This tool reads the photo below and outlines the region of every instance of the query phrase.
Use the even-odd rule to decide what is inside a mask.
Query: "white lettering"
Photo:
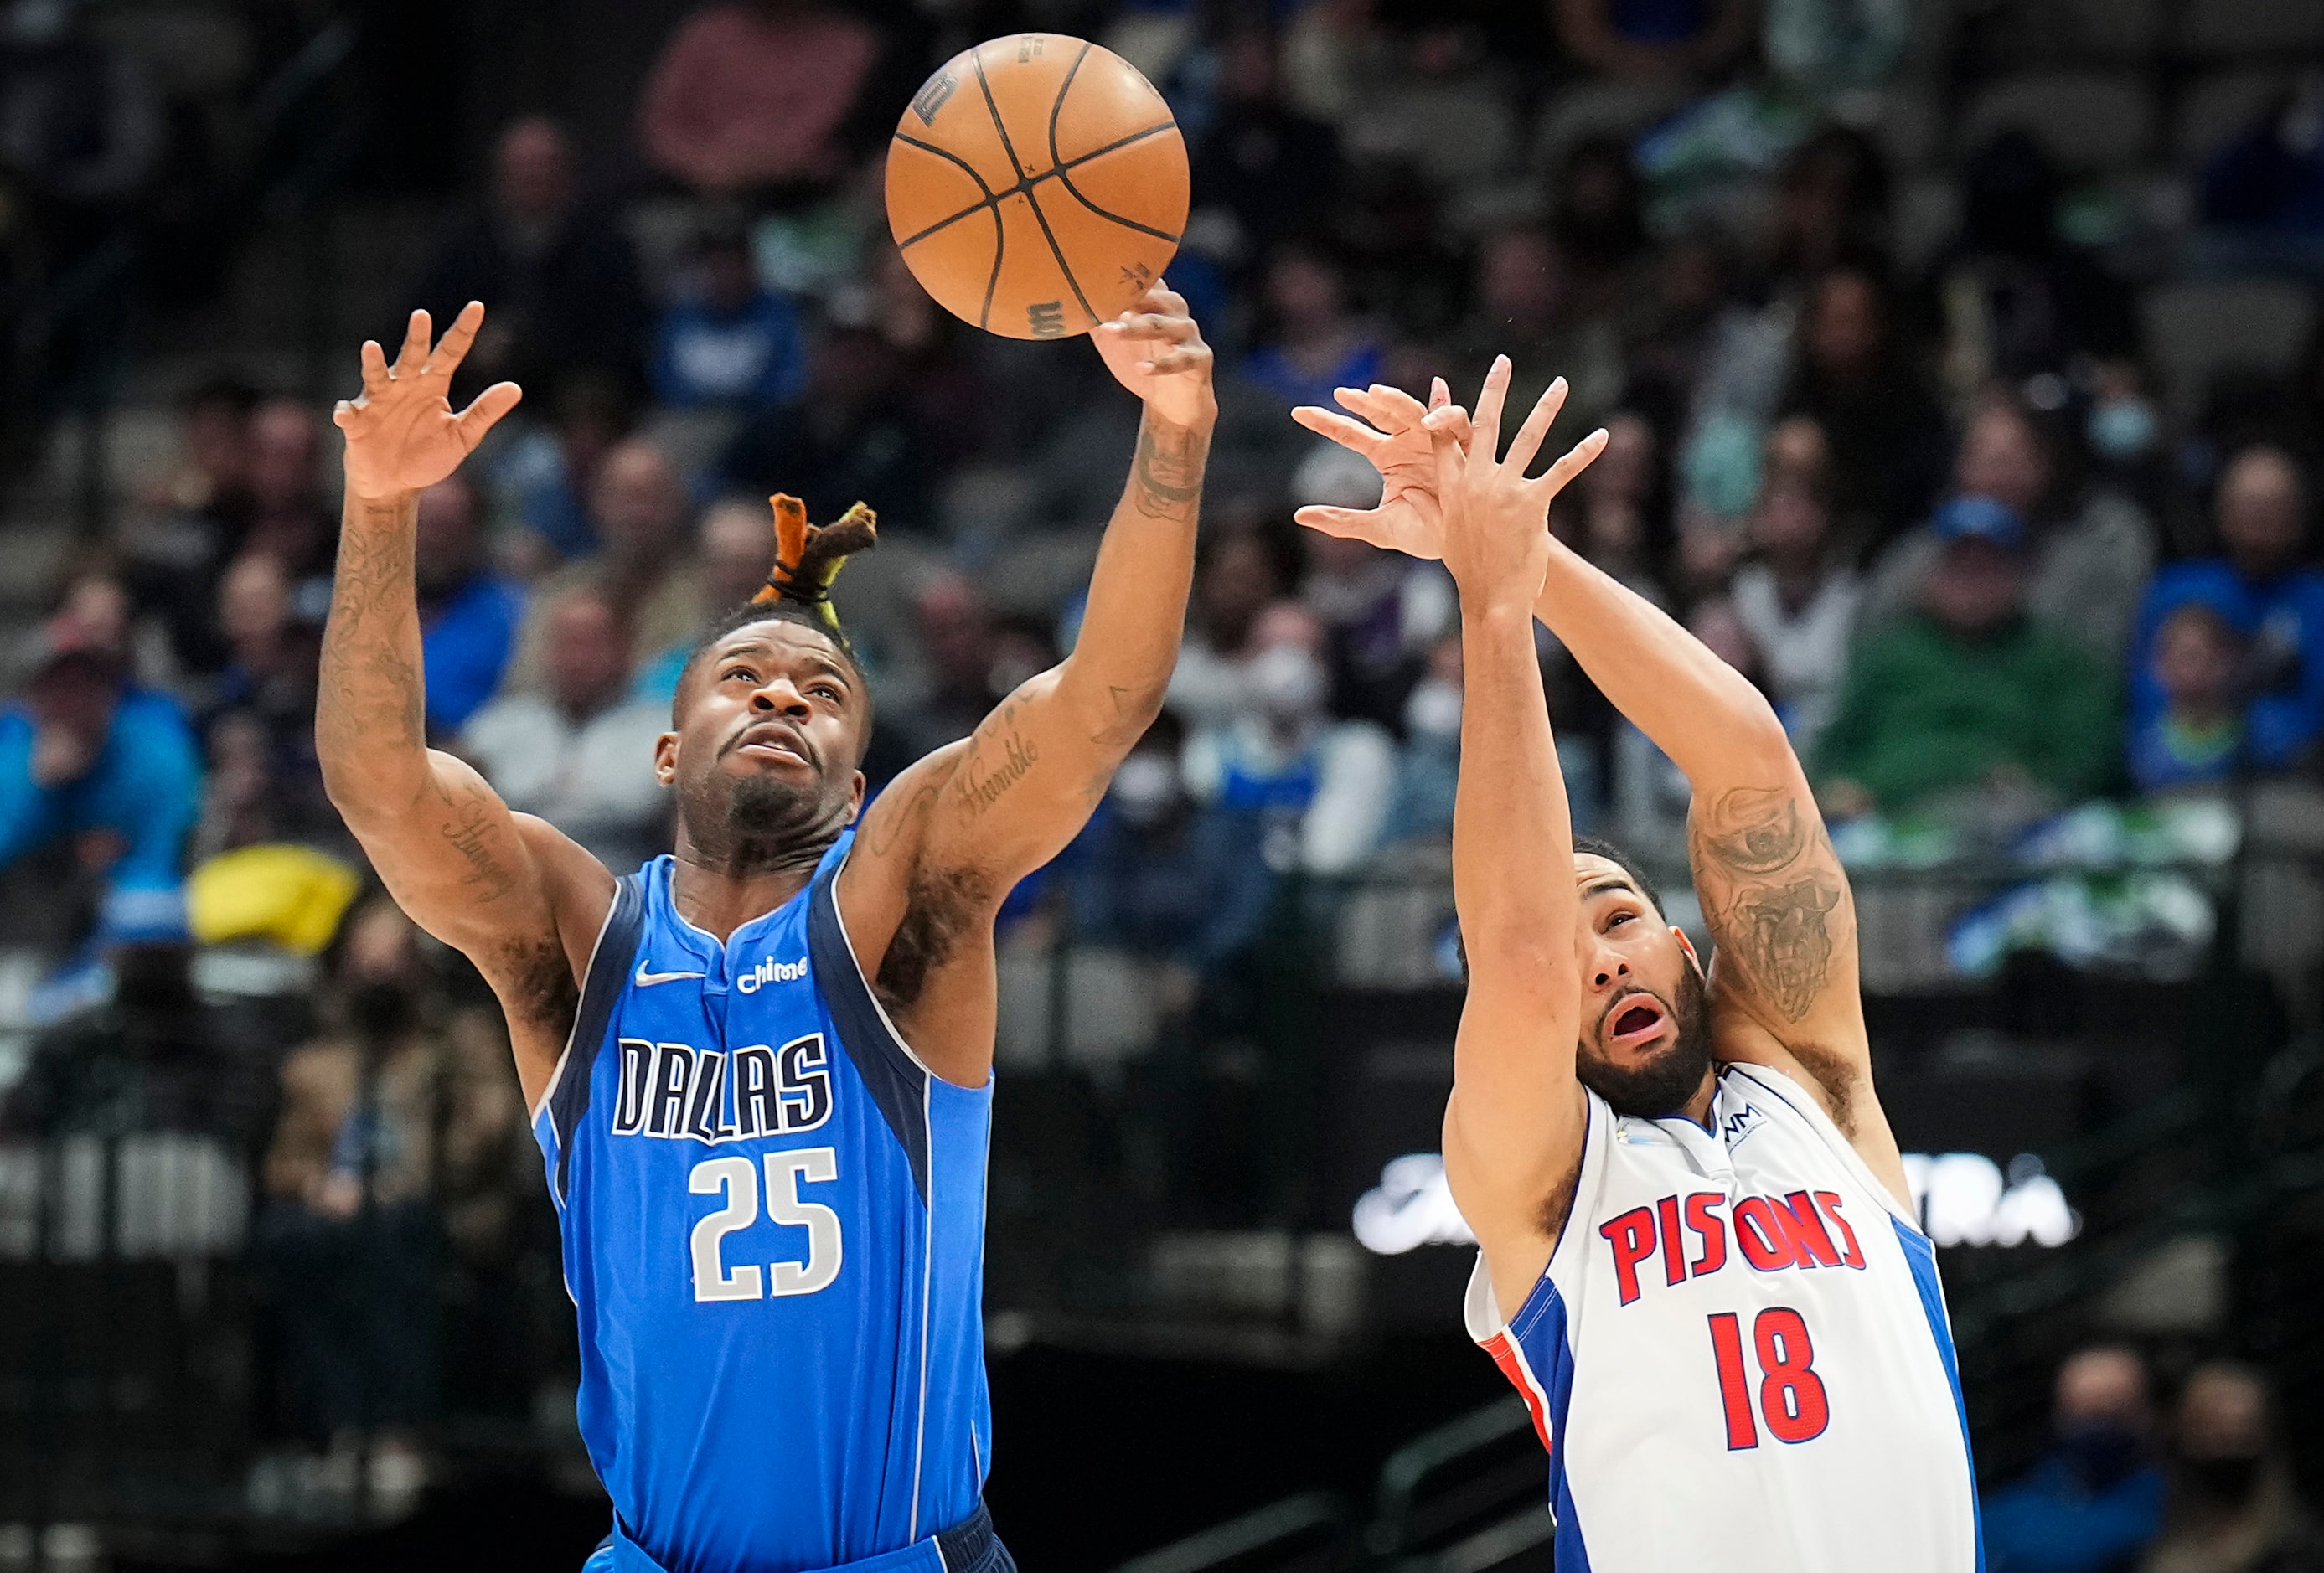
[[[803,980],[807,976],[808,963],[805,958],[793,961],[779,961],[768,957],[737,978],[736,986],[741,993],[752,994],[771,984]]]

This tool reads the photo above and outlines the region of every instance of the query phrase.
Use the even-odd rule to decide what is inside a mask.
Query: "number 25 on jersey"
[[[1798,1444],[1821,1435],[1829,1422],[1829,1402],[1822,1380],[1812,1369],[1813,1348],[1803,1316],[1789,1307],[1773,1307],[1761,1311],[1754,1320],[1751,1339],[1761,1375],[1757,1387],[1756,1417],[1738,1316],[1734,1312],[1714,1313],[1708,1318],[1729,1451],[1759,1447],[1759,1422],[1780,1442]]]
[[[798,1198],[801,1182],[828,1182],[837,1179],[836,1149],[829,1146],[765,1153],[763,1159],[767,1218],[772,1222],[807,1230],[806,1260],[771,1262],[763,1272],[756,1263],[727,1268],[721,1252],[724,1237],[756,1223],[760,1210],[759,1165],[740,1154],[710,1159],[694,1166],[687,1189],[696,1195],[723,1194],[724,1205],[696,1221],[689,1235],[694,1298],[698,1302],[744,1301],[815,1293],[831,1285],[841,1270],[844,1243],[839,1215],[830,1207]]]

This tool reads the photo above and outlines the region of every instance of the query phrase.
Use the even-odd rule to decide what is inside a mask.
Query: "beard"
[[[835,794],[825,778],[795,784],[763,775],[704,782],[680,796],[679,811],[690,843],[701,857],[737,873],[792,864],[809,851],[818,857],[845,827],[850,802],[844,792]]]
[[[1601,1097],[1617,1115],[1658,1120],[1679,1112],[1697,1092],[1711,1065],[1706,985],[1701,976],[1692,965],[1683,967],[1675,1003],[1648,989],[1677,1029],[1673,1042],[1642,1062],[1631,1067],[1617,1066],[1585,1041],[1577,1051],[1576,1075],[1583,1086]]]

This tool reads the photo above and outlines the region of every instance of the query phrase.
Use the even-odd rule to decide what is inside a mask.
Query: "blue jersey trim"
[[[809,953],[817,987],[838,1030],[838,1039],[907,1157],[918,1193],[925,1206],[930,1195],[927,1100],[929,1075],[893,1031],[853,951],[836,906],[835,884],[844,859],[829,860],[816,877],[811,891],[807,925]]]
[[[1892,1224],[1910,1270],[1951,1390],[1960,1424],[1964,1465],[1969,1478],[1978,1573],[1985,1573],[1986,1565],[1980,1510],[1978,1501],[1970,1437],[1956,1353],[1940,1284],[1933,1245],[1927,1237],[1892,1216]]]
[[[1575,1365],[1567,1333],[1567,1309],[1556,1286],[1546,1273],[1507,1329],[1509,1337],[1517,1343],[1546,1401],[1551,1439],[1549,1495],[1555,1528],[1554,1558],[1558,1573],[1589,1573],[1590,1562],[1565,1468],[1566,1429]]]
[[[629,964],[644,928],[645,906],[640,876],[633,874],[617,879],[613,899],[586,969],[574,1026],[547,1102],[557,1140],[556,1199],[561,1207],[569,1194],[569,1166],[575,1135],[589,1106],[595,1061],[627,985]]]

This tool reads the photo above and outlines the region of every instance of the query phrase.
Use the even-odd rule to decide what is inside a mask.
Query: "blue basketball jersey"
[[[973,1513],[989,1466],[991,1420],[980,1324],[990,1090],[947,1084],[920,1063],[895,1032],[855,961],[835,903],[835,880],[853,832],[831,848],[806,891],[720,941],[678,915],[667,855],[622,880],[589,965],[573,1035],[533,1123],[559,1211],[565,1274],[580,1326],[579,1429],[625,1535],[670,1573],[793,1573],[892,1553]]]

